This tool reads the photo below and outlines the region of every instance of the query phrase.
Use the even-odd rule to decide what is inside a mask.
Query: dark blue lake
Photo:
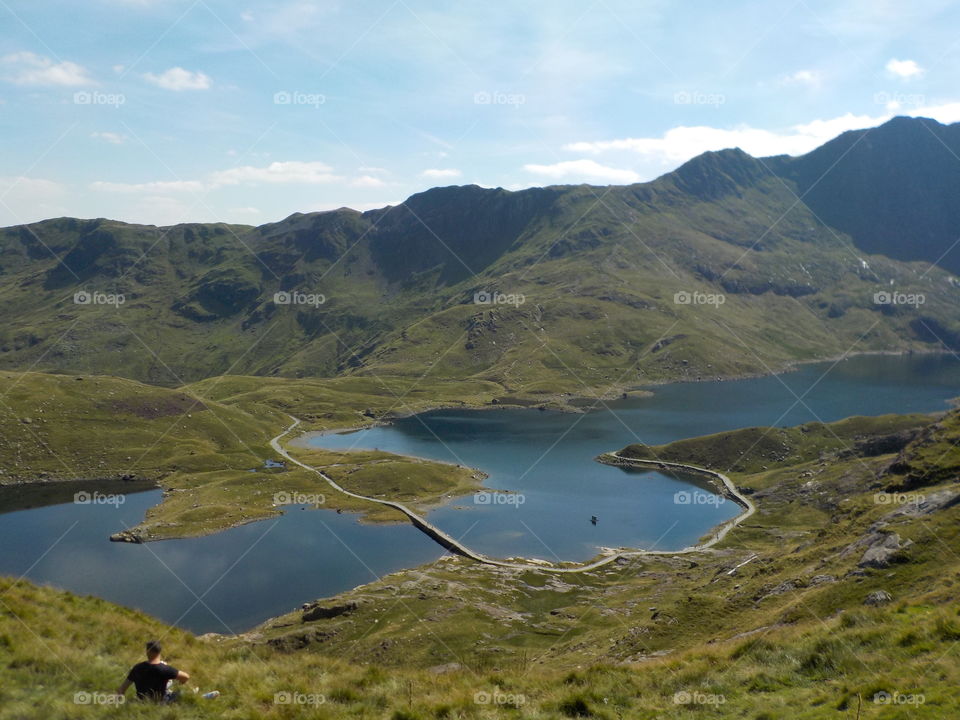
[[[817,420],[829,422],[856,414],[871,415],[946,410],[946,399],[960,395],[960,362],[950,355],[860,356],[837,363],[810,364],[783,375],[727,382],[681,383],[656,387],[652,396],[607,402],[584,414],[519,410],[442,410],[402,419],[390,425],[343,434],[313,434],[305,440],[317,447],[376,449],[446,461],[482,469],[490,475],[485,485],[514,495],[479,494],[457,498],[427,515],[432,522],[477,550],[495,556],[523,555],[553,560],[585,560],[596,555],[599,546],[678,549],[694,544],[712,527],[740,512],[734,503],[691,488],[681,479],[653,472],[640,473],[597,463],[592,459],[602,451],[618,449],[632,442],[655,444],[742,427],[794,425]]]
[[[601,545],[675,549],[692,544],[718,523],[736,514],[738,507],[679,479],[655,473],[632,472],[593,463],[595,455],[634,442],[656,443],[753,425],[792,425],[814,420],[830,421],[853,415],[947,410],[947,400],[960,395],[960,360],[940,356],[863,356],[838,363],[807,365],[784,375],[736,381],[656,386],[653,396],[610,402],[582,415],[526,410],[436,411],[360,432],[309,437],[309,442],[332,448],[376,448],[479,467],[489,474],[488,488],[515,492],[476,503],[473,495],[454,499],[429,514],[430,519],[474,548],[499,557],[522,555],[550,559],[583,560],[593,556]],[[352,514],[292,508],[280,518],[236,528],[210,537],[154,543],[142,546],[108,543],[108,535],[136,524],[159,498],[157,490],[127,495],[123,505],[74,504],[61,497],[23,504],[23,488],[0,488],[0,574],[25,577],[145,610],[165,620],[199,632],[238,632],[313,599],[338,593],[392,571],[434,560],[444,552],[411,525],[362,526]]]
[[[160,490],[125,495],[123,505],[81,505],[68,503],[0,514],[0,574],[27,578],[144,610],[168,622],[199,632],[240,633],[268,618],[291,610],[308,600],[324,597],[373,581],[390,572],[434,560],[445,551],[415,528],[406,524],[373,527],[359,523],[355,514],[305,510],[290,505],[283,516],[200,538],[164,541],[140,545],[108,542],[109,535],[139,523],[147,509],[160,501]],[[15,489],[0,488],[1,498]]]

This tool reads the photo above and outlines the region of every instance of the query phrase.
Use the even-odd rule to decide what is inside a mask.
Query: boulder
[[[899,535],[895,533],[874,533],[869,545],[858,563],[858,567],[865,567],[879,569],[888,567],[897,555],[903,550],[911,545],[912,541],[901,544]]]
[[[309,604],[303,609],[302,616],[302,620],[306,622],[323,619],[328,619],[348,614],[356,610],[359,604],[353,600],[342,604],[325,606],[318,603],[313,603]]]
[[[143,540],[140,535],[132,531],[125,530],[111,535],[108,539],[112,542],[121,542],[135,544],[142,544]]]
[[[892,597],[886,590],[878,590],[872,592],[867,595],[864,601],[864,604],[870,606],[878,606],[887,604],[892,602]]]

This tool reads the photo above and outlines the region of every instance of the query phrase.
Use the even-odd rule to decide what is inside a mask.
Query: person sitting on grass
[[[135,685],[137,698],[141,700],[148,700],[156,702],[170,702],[176,699],[179,693],[169,690],[173,680],[186,684],[190,677],[186,672],[178,670],[164,662],[161,657],[161,646],[159,641],[153,640],[146,643],[147,661],[138,663],[130,671],[126,679],[117,690],[118,695],[124,695],[131,684]]]

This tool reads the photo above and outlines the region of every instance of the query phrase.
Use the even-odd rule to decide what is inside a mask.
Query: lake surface
[[[529,410],[440,411],[355,433],[309,437],[310,442],[327,448],[377,448],[476,466],[490,474],[486,486],[524,495],[489,496],[490,503],[476,504],[473,496],[458,498],[428,514],[431,520],[476,549],[498,556],[525,555],[550,559],[588,559],[602,546],[680,548],[696,542],[708,529],[739,512],[737,506],[677,478],[598,465],[591,458],[633,442],[658,443],[750,425],[791,425],[819,419],[827,422],[851,415],[945,410],[949,399],[960,395],[960,362],[949,356],[864,356],[835,364],[808,365],[785,375],[736,381],[666,385],[654,388],[654,396],[612,402],[592,413],[570,414]],[[401,568],[416,566],[442,556],[442,549],[410,525],[381,526],[361,525],[354,514],[291,507],[283,516],[201,538],[136,545],[108,543],[108,535],[136,524],[160,497],[158,490],[125,495],[122,505],[69,503],[74,491],[95,488],[78,483],[38,498],[36,488],[0,488],[0,574],[25,577],[138,608],[196,632],[238,632],[316,598],[332,595]]]
[[[596,411],[583,414],[521,410],[441,410],[403,419],[391,425],[342,434],[313,434],[308,444],[332,449],[372,448],[477,467],[490,474],[484,485],[515,495],[480,494],[460,497],[428,514],[430,521],[477,550],[495,556],[523,555],[553,560],[585,560],[596,555],[598,546],[673,550],[695,544],[711,528],[741,511],[735,503],[690,487],[678,477],[601,465],[592,460],[597,454],[636,442],[657,444],[720,431],[751,426],[794,425],[817,420],[829,422],[856,414],[924,412],[947,409],[946,399],[960,395],[960,362],[949,355],[861,356],[838,363],[804,365],[793,373],[739,381],[672,384],[654,388],[654,396],[608,402]]]
[[[306,510],[290,505],[283,516],[196,539],[162,541],[143,545],[108,542],[109,535],[139,523],[147,509],[161,501],[160,490],[125,495],[123,505],[67,503],[0,514],[0,574],[31,579],[140,609],[194,632],[242,632],[270,617],[289,611],[307,601],[338,593],[400,569],[435,560],[445,551],[409,524],[375,527],[358,524],[356,515],[325,510]],[[0,498],[16,489],[0,488]]]

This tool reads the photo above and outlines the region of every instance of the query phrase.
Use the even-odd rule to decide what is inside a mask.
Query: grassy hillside
[[[493,399],[508,401],[501,386],[493,382],[473,380],[436,380],[428,376],[420,378],[401,378],[377,376],[353,376],[333,378],[265,378],[250,376],[225,376],[207,379],[185,386],[184,390],[213,398],[220,402],[256,413],[262,408],[294,414],[315,429],[362,427],[376,421],[441,407],[489,405]]]
[[[122,492],[158,486],[165,490],[161,504],[150,509],[143,523],[132,529],[129,536],[144,540],[200,535],[277,515],[284,496],[322,496],[325,507],[362,511],[369,521],[405,522],[399,513],[334,492],[319,476],[297,468],[265,467],[265,460],[281,461],[268,442],[291,423],[276,384],[246,401],[234,397],[240,378],[223,388],[214,380],[193,388],[167,389],[112,377],[0,373],[0,484],[20,487],[16,497],[8,496],[4,510],[70,500],[77,490],[100,491]],[[474,470],[379,453],[327,453],[316,451],[303,456],[344,481],[344,487],[376,495],[389,492],[422,509],[449,494],[467,492],[483,477]],[[333,407],[343,400],[345,394],[312,385],[306,407]],[[344,404],[342,411],[370,420]],[[283,391],[303,395],[304,388],[292,387]]]
[[[177,710],[160,711],[163,717],[471,718],[747,718],[751,720],[843,718],[860,718],[945,718],[960,701],[958,573],[960,569],[960,490],[955,477],[914,480],[913,497],[898,497],[890,491],[913,461],[949,452],[960,418],[955,412],[926,429],[898,453],[866,454],[836,448],[826,432],[815,456],[805,444],[804,458],[763,471],[732,474],[738,485],[752,492],[759,512],[712,550],[689,556],[645,558],[574,577],[491,568],[452,558],[397,574],[271,622],[242,638],[196,638],[102,601],[4,580],[0,590],[0,718],[156,717],[156,708],[75,705],[75,693],[113,689],[147,637],[165,637],[172,662],[190,671],[201,689],[219,688],[225,695],[214,702],[189,696]],[[836,436],[870,440],[895,429],[917,430],[917,419],[885,419],[869,431],[846,432],[836,425]],[[313,705],[283,703],[290,697]]]
[[[930,415],[890,415],[871,417],[853,417],[830,424],[815,422],[789,428],[775,428],[757,427],[734,430],[657,446],[631,444],[619,452],[620,457],[683,463],[738,473],[756,473],[771,467],[793,466],[818,459],[825,454],[848,453],[866,455],[888,454],[898,451],[919,435],[919,431],[935,422]]]
[[[255,416],[187,392],[156,387],[128,380],[102,376],[75,376],[0,372],[0,462],[4,466],[3,482],[26,481],[38,479],[96,479],[127,475],[155,478],[174,470],[193,473],[257,464],[272,454],[266,441],[282,427],[280,413],[267,409]]]
[[[960,327],[954,313],[960,293],[951,276],[926,262],[900,262],[862,251],[844,233],[825,225],[795,197],[804,178],[773,176],[770,164],[733,150],[703,155],[654,182],[622,187],[562,186],[511,192],[474,186],[439,188],[415,195],[398,206],[360,213],[350,210],[303,214],[261,227],[217,225],[137,226],[106,220],[59,219],[0,230],[0,367],[74,373],[107,373],[172,387],[223,375],[356,378],[496,385],[504,395],[536,399],[564,392],[612,392],[657,380],[706,378],[768,372],[794,361],[835,356],[849,351],[960,348]],[[877,292],[924,298],[922,304],[874,302]]]

